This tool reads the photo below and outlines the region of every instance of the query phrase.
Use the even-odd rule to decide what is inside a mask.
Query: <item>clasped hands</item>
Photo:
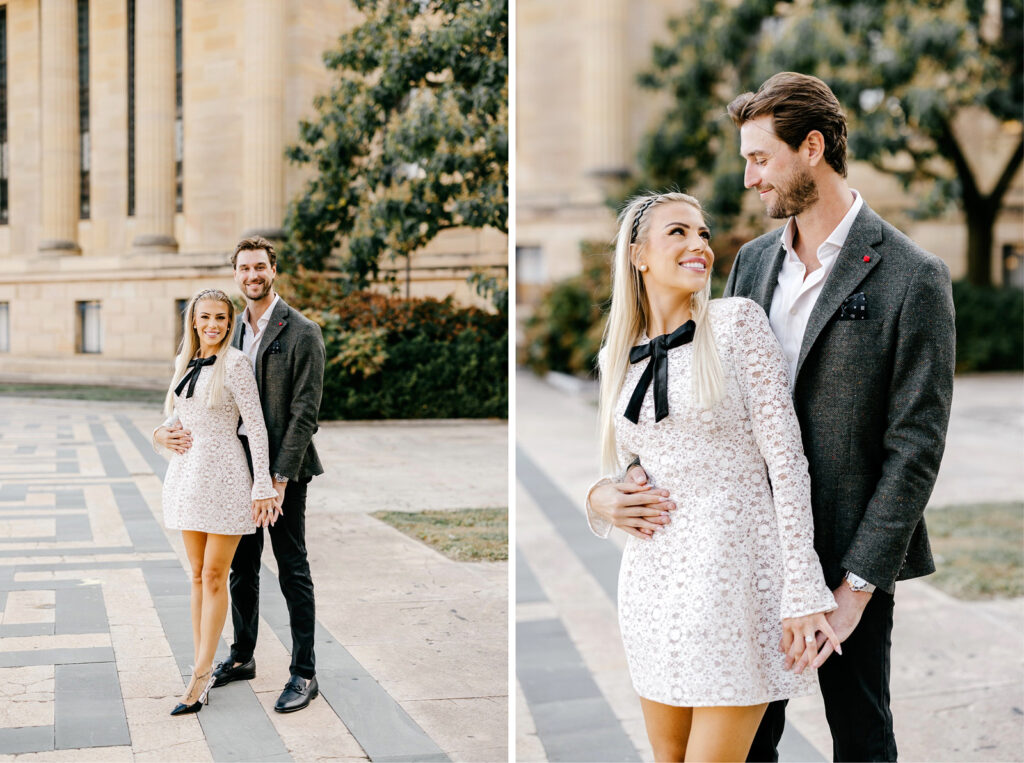
[[[615,527],[644,540],[648,540],[671,522],[671,513],[678,507],[669,498],[669,491],[649,485],[645,470],[639,465],[634,465],[627,472],[624,483],[604,482],[594,486],[587,498],[592,511]],[[778,649],[785,654],[785,668],[800,673],[809,666],[819,668],[833,652],[842,655],[841,641],[846,639],[857,625],[866,602],[860,599],[871,595],[853,595],[845,585],[834,592],[839,608],[829,613],[817,613],[796,618],[782,619],[783,635]],[[841,633],[841,638],[832,627],[832,621]]]
[[[283,513],[282,506],[287,483],[274,481],[274,487],[277,492],[277,497],[253,500],[251,509],[252,517],[258,527],[267,527],[275,524],[277,520]],[[183,454],[189,450],[192,444],[191,430],[185,430],[179,421],[170,427],[162,426],[155,431],[154,438],[160,445],[178,454]]]
[[[287,483],[274,481],[273,485],[277,493],[276,497],[265,499],[255,499],[252,503],[252,517],[258,528],[268,527],[275,524],[278,518],[283,515],[282,504]]]

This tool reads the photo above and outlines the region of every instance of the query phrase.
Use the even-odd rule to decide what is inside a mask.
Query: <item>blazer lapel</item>
[[[881,259],[881,254],[873,247],[882,241],[880,218],[865,204],[858,215],[837,258],[834,268],[826,280],[811,312],[803,338],[796,370],[797,378],[809,352],[823,329],[845,300],[857,287]]]
[[[785,248],[782,244],[781,237],[776,241],[774,249],[770,247],[765,249],[759,259],[760,269],[754,288],[749,296],[762,307],[766,315],[770,315],[771,304],[778,281],[778,277],[786,255]]]
[[[243,345],[245,326],[245,322],[241,312],[239,313],[231,343],[233,347],[239,350],[243,350]]]
[[[265,354],[274,341],[288,323],[287,318],[289,307],[283,300],[280,300],[271,315],[260,342],[256,360],[255,374],[262,391],[263,369],[263,362]]]

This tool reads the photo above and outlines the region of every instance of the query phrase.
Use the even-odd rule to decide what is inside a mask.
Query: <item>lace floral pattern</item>
[[[784,670],[784,656],[778,651],[782,618],[831,610],[836,606],[814,551],[809,479],[784,356],[761,308],[748,299],[734,298],[712,301],[709,314],[725,375],[725,398],[710,410],[699,409],[693,399],[691,383],[692,343],[669,351],[669,417],[655,424],[653,394],[649,389],[636,425],[621,415],[646,362],[630,366],[617,406],[616,439],[623,465],[638,455],[653,484],[668,489],[678,505],[667,528],[648,542],[629,536],[620,570],[618,596],[620,626],[634,687],[642,697],[675,706],[749,705],[811,693],[817,684],[814,670],[798,675]],[[607,529],[591,517],[591,527],[600,535]]]
[[[192,397],[186,397],[186,390],[176,397],[175,413],[185,429],[192,430],[192,446],[185,454],[172,454],[163,485],[163,508],[165,525],[169,528],[230,535],[255,533],[256,526],[251,516],[251,500],[276,497],[269,471],[269,449],[257,385],[248,358],[235,348],[227,348],[223,404],[213,408],[206,407],[206,392],[211,376],[210,369],[203,369]],[[239,415],[246,426],[256,479],[255,484],[250,476],[243,447],[237,435]]]

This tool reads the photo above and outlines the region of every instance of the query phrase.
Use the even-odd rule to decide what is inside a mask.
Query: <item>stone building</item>
[[[297,140],[299,119],[313,117],[313,95],[326,89],[330,78],[320,56],[360,17],[348,0],[6,0],[0,11],[0,380],[92,383],[163,387],[167,382],[181,329],[180,310],[198,289],[214,286],[235,294],[229,258],[238,239],[253,233],[279,233],[288,200],[301,190],[307,171],[284,160],[284,147]],[[508,238],[495,231],[451,231],[411,258],[411,294],[476,299],[464,281],[475,266],[506,267]]]
[[[516,7],[517,60],[516,281],[519,315],[525,315],[546,285],[581,271],[580,242],[610,242],[614,234],[614,215],[604,201],[620,179],[638,173],[636,155],[642,138],[668,106],[667,95],[638,88],[636,74],[650,67],[652,45],[670,39],[669,18],[682,16],[694,3],[675,0],[559,0],[518,0]],[[954,280],[965,275],[967,231],[960,214],[924,221],[911,220],[906,211],[915,203],[891,176],[883,175],[867,165],[854,163],[849,170],[850,186],[863,192],[868,204],[950,265]],[[997,283],[1006,280],[1024,287],[1024,184],[1019,173],[1006,197],[995,231],[992,272]],[[989,190],[1020,137],[1019,128],[1003,126],[982,115],[965,114],[956,127],[961,134],[970,134],[971,161],[981,177],[982,189]],[[764,218],[759,201],[751,193],[747,200],[751,212]],[[765,231],[775,223],[764,219]]]

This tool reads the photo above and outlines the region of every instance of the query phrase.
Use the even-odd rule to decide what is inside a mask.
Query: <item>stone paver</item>
[[[565,389],[521,371],[517,376],[517,554],[530,575],[517,568],[518,663],[524,666],[543,658],[543,640],[533,635],[537,623],[560,623],[623,732],[644,760],[652,760],[639,706],[628,675],[617,624],[613,587],[624,536],[614,532],[610,542],[594,539],[586,528],[581,497],[600,470],[593,388]],[[901,760],[982,761],[1020,760],[1024,744],[1024,663],[1021,636],[1024,631],[1024,599],[978,602],[960,602],[920,580],[899,583],[893,639],[892,703]],[[947,449],[929,511],[962,502],[1024,500],[1024,377],[1018,374],[957,377]],[[545,728],[543,698],[522,674],[517,682],[516,758],[523,761],[579,759],[584,752],[593,760],[621,759],[602,754],[602,742],[561,728]],[[790,701],[782,760],[831,760],[831,742],[819,695]],[[579,689],[585,684],[578,676],[571,679]]]
[[[159,496],[167,460],[151,451],[149,433],[161,417],[155,406],[0,398],[0,687],[0,760],[504,760],[507,756],[507,563],[465,564],[453,562],[367,515],[376,510],[504,506],[507,502],[507,425],[496,421],[325,424],[316,440],[330,474],[311,483],[307,513],[307,543],[318,603],[317,651],[321,696],[304,712],[282,715],[271,710],[288,676],[290,636],[269,542],[265,551],[256,680],[216,689],[200,715],[173,719],[167,714],[184,687],[192,652],[185,556],[180,534],[163,529]],[[473,492],[441,476],[459,469],[475,475]],[[230,632],[229,618],[219,656],[226,655]]]

